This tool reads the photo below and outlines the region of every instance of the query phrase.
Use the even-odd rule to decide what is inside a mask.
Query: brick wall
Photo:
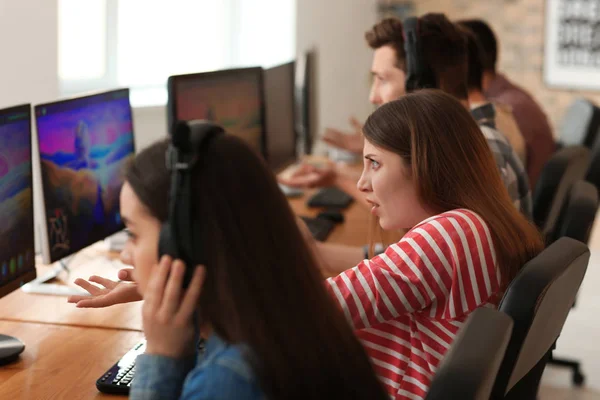
[[[560,90],[547,87],[543,81],[543,56],[544,46],[545,0],[414,0],[417,16],[429,12],[444,12],[451,20],[477,17],[485,20],[491,25],[499,39],[499,70],[532,93],[542,105],[554,128],[556,137],[563,114],[575,97],[584,96],[600,105],[600,92],[587,92],[575,90]],[[381,3],[392,3],[396,0],[388,0]],[[395,1],[401,3],[406,1]]]

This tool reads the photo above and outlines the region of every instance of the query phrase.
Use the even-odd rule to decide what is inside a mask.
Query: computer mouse
[[[317,215],[317,218],[327,219],[333,221],[331,222],[340,223],[344,222],[344,216],[339,210],[331,209],[330,210],[326,210],[321,212]]]

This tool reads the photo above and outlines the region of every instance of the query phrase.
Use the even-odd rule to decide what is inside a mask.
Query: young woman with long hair
[[[333,399],[387,399],[385,390],[377,379],[369,359],[340,310],[328,293],[317,265],[300,232],[294,215],[274,176],[262,159],[240,139],[230,135],[219,135],[210,139],[191,172],[191,223],[195,230],[195,243],[203,257],[187,290],[182,290],[183,263],[164,257],[158,261],[158,244],[161,225],[167,220],[171,174],[164,164],[169,141],[155,143],[137,155],[127,172],[121,195],[121,214],[131,236],[124,251],[126,262],[132,265],[135,286],[96,279],[111,289],[111,296],[122,295],[117,302],[136,300],[135,289],[143,298],[143,328],[147,343],[146,353],[138,357],[130,399]],[[195,360],[195,348],[201,334],[206,340],[206,352]],[[97,288],[82,282],[96,300],[102,297]]]
[[[496,307],[507,286],[522,266],[542,250],[543,243],[537,230],[513,205],[507,190],[503,185],[491,152],[478,126],[466,108],[450,95],[438,90],[421,90],[381,106],[368,119],[364,127],[364,169],[358,185],[383,230],[408,230],[399,242],[389,246],[382,254],[359,263],[361,250],[314,242],[307,231],[304,235],[332,278],[328,279],[330,293],[339,303],[371,357],[378,375],[392,396],[398,399],[424,399],[435,370],[467,316],[478,307]]]

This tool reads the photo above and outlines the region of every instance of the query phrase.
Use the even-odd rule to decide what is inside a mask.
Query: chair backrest
[[[426,400],[451,399],[478,400],[489,400],[499,367],[503,359],[512,329],[513,323],[509,316],[499,311],[484,307],[476,310],[470,315],[456,337],[451,347],[440,364],[430,386]]]
[[[594,144],[598,130],[600,127],[600,109],[592,102],[584,98],[579,98],[574,101],[566,112],[561,123],[560,130],[559,141],[566,146],[579,145],[585,146],[591,148]]]
[[[509,286],[498,308],[513,319],[514,325],[509,343],[493,389],[493,399],[520,398],[535,398],[545,363],[544,358],[549,354],[561,331],[586,271],[590,254],[588,247],[584,244],[571,238],[562,237],[525,265]],[[531,383],[527,386],[519,385],[520,394],[510,390],[522,380]]]
[[[594,222],[598,207],[598,191],[594,185],[585,181],[577,181],[573,185],[563,205],[556,225],[555,230],[549,238],[549,242],[555,241],[562,237],[569,237],[584,243],[588,242]]]
[[[573,146],[561,149],[556,152],[545,165],[540,175],[533,193],[533,218],[534,222],[542,232],[545,235],[553,231],[561,208],[572,184],[576,181],[583,179],[589,166],[589,150],[582,146]]]

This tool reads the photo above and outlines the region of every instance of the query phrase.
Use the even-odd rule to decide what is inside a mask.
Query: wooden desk
[[[119,399],[124,397],[102,395],[96,390],[95,381],[137,342],[142,338],[141,327],[141,302],[115,306],[103,309],[78,309],[72,304],[67,303],[64,296],[28,294],[18,290],[0,300],[0,333],[12,335],[24,341],[27,347],[19,362],[0,368],[0,399]],[[336,226],[327,242],[359,246],[367,243],[370,220],[368,209],[358,202],[353,202],[344,213],[345,222]],[[109,261],[110,255],[99,246],[94,246],[73,260],[70,266],[72,273],[67,277],[61,275],[69,284],[78,277],[87,278],[94,274],[114,279],[120,266]],[[305,203],[315,190],[308,190],[302,198],[290,199],[290,205],[297,215],[315,216],[321,210],[308,208]],[[43,274],[49,267],[39,265],[38,273]]]
[[[327,242],[339,244],[343,244],[355,246],[361,246],[367,243],[369,239],[368,235],[371,218],[368,208],[355,199],[348,208],[343,211],[345,219],[344,223],[336,225],[327,240]],[[307,203],[308,199],[317,192],[318,189],[303,189],[304,195],[296,198],[288,198],[288,201],[295,214],[301,216],[315,217],[323,209],[317,208],[308,208]],[[309,162],[319,163],[323,163],[327,162],[327,158],[318,156],[306,156],[305,160]],[[359,175],[362,170],[362,164],[348,165],[348,169]],[[296,168],[296,164],[280,172],[278,175],[283,176],[290,175]]]
[[[343,212],[345,220],[344,223],[338,224],[331,233],[326,242],[341,244],[345,244],[355,246],[361,246],[367,243],[369,239],[368,235],[370,220],[371,222],[369,211],[360,203],[355,201]],[[302,197],[294,198],[289,199],[289,203],[296,215],[314,217],[323,209],[317,208],[308,208],[307,201],[317,190],[306,190]]]
[[[400,232],[384,232],[380,230],[370,212],[370,207],[364,201],[364,199],[355,199],[353,203],[343,211],[345,222],[336,226],[326,241],[329,243],[342,244],[353,246],[363,246],[370,242],[369,231],[373,230],[373,238],[374,242],[392,243],[400,240],[403,234]],[[314,217],[323,209],[315,208],[310,208],[306,205],[308,200],[318,189],[306,189],[303,196],[287,199],[295,214],[302,216]],[[344,168],[346,178],[340,181],[340,189],[348,193],[356,195],[357,192],[352,190],[350,186],[355,187],[355,176],[360,176],[363,166],[361,162],[356,164],[349,165]],[[306,161],[313,162],[325,162],[328,160],[322,157],[308,156]],[[284,176],[293,172],[294,166],[280,173]]]
[[[65,296],[46,295],[26,293],[21,290],[16,290],[0,300],[0,320],[5,320],[87,327],[94,327],[133,330],[141,331],[141,302],[125,304],[99,309],[77,309],[74,304],[68,303]],[[73,286],[72,282],[77,278],[88,278],[94,274],[117,280],[117,271],[122,266],[111,262],[106,251],[102,251],[100,246],[95,246],[84,251],[81,256],[77,256],[70,265],[71,272],[68,277],[65,272],[61,273],[60,278],[65,280]],[[40,265],[38,269],[38,275],[47,271],[51,267]]]
[[[25,293],[19,289],[0,300],[0,320],[4,320],[86,327],[92,327],[134,330],[141,330],[141,302],[119,305],[101,309],[79,309],[67,302],[65,296],[57,296]],[[59,278],[74,286],[72,283],[77,277],[86,279],[95,274],[111,279],[117,280],[117,271],[124,266],[110,261],[118,255],[108,253],[101,243],[91,247],[81,252],[73,259],[69,265],[71,272],[68,276],[63,272]],[[371,217],[368,210],[362,204],[355,201],[344,212],[345,222],[336,226],[326,241],[333,243],[361,246],[369,242],[368,234]],[[316,216],[321,209],[306,207],[307,199],[314,194],[316,190],[307,190],[304,196],[288,200],[296,215]],[[38,275],[45,273],[50,267],[38,264]]]
[[[0,332],[17,337],[25,343],[26,347],[18,362],[0,367],[0,399],[22,400],[45,399],[125,399],[125,396],[104,395],[98,392],[95,385],[97,379],[143,336],[141,332],[124,331],[108,329],[84,328],[0,321]]]
[[[351,246],[363,246],[369,243],[371,239],[369,236],[370,225],[376,224],[367,207],[358,201],[354,201],[348,208],[343,211],[345,219],[343,223],[337,225],[326,240],[327,243],[343,244]],[[296,215],[314,217],[323,209],[317,208],[308,208],[307,203],[308,199],[318,190],[305,190],[304,195],[297,198],[292,198],[288,200],[291,207]],[[373,226],[374,236],[374,241],[389,244],[399,241],[403,234],[400,232],[381,231],[378,226]]]

